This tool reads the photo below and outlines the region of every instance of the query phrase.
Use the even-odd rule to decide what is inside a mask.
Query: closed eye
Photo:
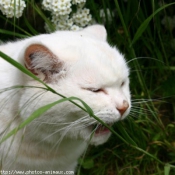
[[[96,93],[100,93],[101,92],[107,94],[105,90],[101,88],[86,88],[86,90]]]
[[[103,92],[103,89],[97,89],[89,88],[88,90],[96,93],[101,92]]]
[[[121,83],[121,87],[124,86],[125,82],[124,81]]]

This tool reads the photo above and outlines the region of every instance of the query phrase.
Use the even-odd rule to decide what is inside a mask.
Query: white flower
[[[72,0],[72,3],[75,4],[85,3],[87,1],[85,0]]]
[[[100,16],[105,24],[106,23],[106,17],[108,20],[109,23],[111,23],[112,22],[112,16],[114,16],[115,15],[115,11],[110,11],[110,9],[108,8],[106,9],[106,15],[104,9],[102,9],[100,10]],[[106,16],[107,15],[107,16]]]
[[[2,12],[4,16],[5,14],[7,18],[11,18],[14,17],[18,18],[22,16],[23,11],[26,6],[25,2],[22,0],[0,0],[0,9]]]
[[[164,28],[172,30],[175,28],[175,16],[172,17],[166,16],[162,19],[161,23],[166,27]]]
[[[43,0],[42,2],[42,6],[44,10],[52,11],[50,10],[52,10],[51,5],[51,1],[49,0]]]
[[[80,27],[84,27],[84,26],[88,25],[92,18],[90,13],[88,12],[90,12],[89,9],[85,8],[84,9],[80,9],[74,14],[73,14],[72,18],[74,23],[80,26]]]
[[[77,7],[82,9],[84,6],[86,2],[86,0],[72,0],[72,4],[78,5],[77,6]]]
[[[81,30],[83,28],[78,27],[80,26],[74,25],[73,25],[70,30],[77,31]]]
[[[51,21],[54,25],[57,31],[58,30],[71,30],[71,28],[73,24],[73,22],[71,18],[69,18],[69,15],[57,16],[52,15],[52,17]]]

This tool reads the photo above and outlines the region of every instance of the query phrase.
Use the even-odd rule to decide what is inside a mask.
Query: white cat
[[[20,63],[45,82],[56,91],[68,97],[74,96],[79,98],[86,102],[93,110],[96,116],[110,126],[117,121],[125,118],[128,114],[131,107],[128,76],[129,70],[123,57],[115,47],[110,47],[106,40],[106,31],[104,27],[99,25],[94,25],[77,32],[69,31],[59,31],[52,34],[47,34],[36,36],[20,41],[8,43],[0,46],[0,50]],[[88,144],[98,145],[106,142],[111,134],[109,130],[72,103],[67,101],[51,108],[41,116],[19,131],[0,145],[0,160],[3,171],[12,171],[15,175],[17,170],[24,171],[22,174],[29,170],[34,171],[41,171],[40,174],[45,171],[55,170],[62,171],[74,171],[77,165],[77,160],[87,148]],[[1,138],[27,118],[36,110],[40,107],[60,99],[61,97],[51,92],[38,88],[25,88],[13,89],[3,92],[3,89],[16,85],[43,87],[42,84],[24,74],[7,62],[0,58],[0,136]]]

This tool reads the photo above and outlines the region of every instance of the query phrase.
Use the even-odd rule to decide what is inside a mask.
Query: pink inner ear
[[[35,57],[37,54],[38,53],[43,53],[48,56],[48,58],[52,60],[52,61],[47,64],[51,63],[50,67],[54,68],[53,69],[57,66],[55,64],[57,60],[56,57],[49,49],[42,45],[38,44],[32,44],[34,45],[30,45],[26,50],[25,55],[25,64],[26,68],[32,72],[33,74],[38,75],[37,71],[38,72],[39,71],[43,73],[47,71],[48,71],[50,70],[45,70],[45,67],[42,67],[39,69],[34,68],[33,63],[32,65],[32,61],[36,58]],[[41,59],[40,61],[42,62],[42,56],[41,58],[37,58],[37,59]]]
[[[32,55],[35,55],[35,53],[40,52],[42,53],[43,52],[47,54],[49,56],[50,56],[51,59],[53,56],[52,52],[44,46],[42,45],[36,44],[32,44],[34,45],[30,45],[26,50],[25,55],[25,62],[27,67],[31,67],[32,65]]]
[[[53,74],[59,73],[63,68],[64,63],[55,55],[47,48],[45,46],[38,44],[35,44],[31,45],[26,49],[24,57],[25,60],[25,64],[26,68],[34,74],[36,75],[40,75],[41,74],[45,76],[45,79],[43,80],[50,81],[51,79]]]

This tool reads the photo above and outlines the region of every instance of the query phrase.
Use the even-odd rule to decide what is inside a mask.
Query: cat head
[[[46,35],[36,37],[29,41],[21,53],[21,57],[23,58],[25,67],[59,93],[67,97],[75,96],[81,99],[91,107],[97,117],[110,126],[115,122],[124,119],[129,113],[131,107],[129,85],[129,70],[123,56],[116,48],[109,45],[106,40],[106,31],[104,27],[99,25],[94,25],[77,32],[67,31],[61,31]],[[37,122],[32,122],[29,126],[35,128],[32,130],[38,133],[40,129],[51,137],[48,137],[49,142],[54,142],[56,137],[60,138],[60,134],[63,137],[82,139],[96,145],[104,143],[109,137],[111,133],[108,129],[103,126],[92,117],[70,102],[65,102],[55,106],[49,110],[42,116],[37,119]],[[21,118],[25,119],[35,110],[42,106],[62,98],[57,95],[50,92],[44,92],[40,97],[35,99],[21,114]],[[41,93],[41,89],[33,89],[29,89],[25,90],[20,101],[20,108],[31,98],[36,94]],[[42,86],[36,81],[26,77],[25,84],[32,86]],[[78,103],[82,106],[81,102],[75,101]],[[57,125],[48,125],[54,123]],[[45,135],[43,137],[46,141]]]

